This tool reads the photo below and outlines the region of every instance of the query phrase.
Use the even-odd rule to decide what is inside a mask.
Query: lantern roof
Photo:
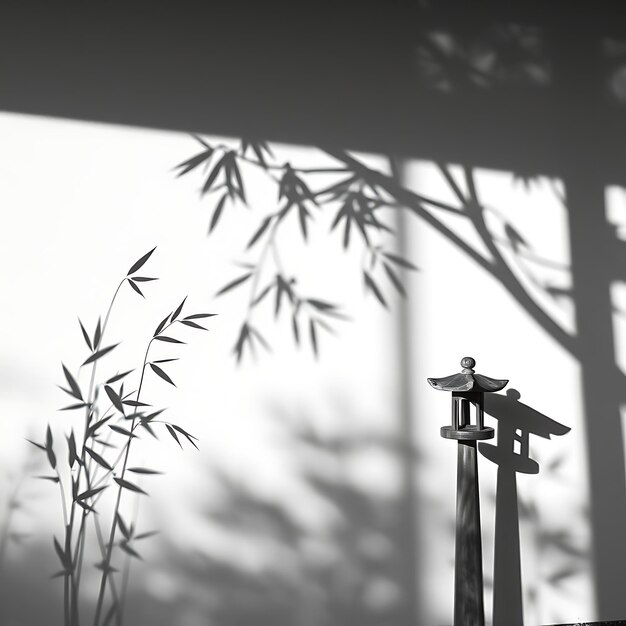
[[[454,392],[495,392],[504,388],[509,381],[504,379],[495,379],[480,374],[476,374],[473,368],[477,362],[471,357],[465,357],[461,360],[462,372],[440,378],[428,378],[427,380],[432,387],[438,390]]]

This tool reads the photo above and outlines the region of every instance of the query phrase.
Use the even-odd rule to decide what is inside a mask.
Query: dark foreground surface
[[[587,622],[586,621],[574,622],[565,624],[561,624],[545,625],[548,626],[611,626],[626,625],[626,620],[618,620],[616,621]]]
[[[608,621],[601,621],[591,622],[582,620],[584,621],[562,623],[564,624],[557,624],[543,625],[546,626],[626,626],[626,620]]]
[[[558,624],[544,625],[545,626],[626,626],[626,620],[618,620],[616,621],[603,621],[591,622],[585,621],[571,622],[562,624]]]

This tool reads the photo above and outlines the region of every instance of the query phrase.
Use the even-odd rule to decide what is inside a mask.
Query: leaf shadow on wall
[[[297,423],[281,420],[290,461],[290,479],[295,478],[303,492],[286,499],[263,493],[248,482],[249,469],[238,477],[211,466],[210,472],[219,485],[221,496],[199,503],[198,523],[206,537],[196,548],[181,549],[175,540],[164,539],[162,575],[174,581],[177,591],[169,600],[136,596],[129,604],[128,623],[177,624],[215,624],[221,626],[240,626],[268,624],[275,626],[343,626],[347,624],[405,626],[412,624],[408,584],[403,578],[402,497],[397,485],[384,488],[355,479],[357,465],[372,462],[398,472],[400,445],[396,438],[376,433],[322,434],[304,420]]]

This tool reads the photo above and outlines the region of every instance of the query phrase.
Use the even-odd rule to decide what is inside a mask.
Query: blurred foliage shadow
[[[399,443],[383,435],[357,434],[324,435],[304,422],[297,425],[285,422],[287,444],[296,467],[297,479],[308,495],[288,501],[272,498],[219,470],[212,470],[223,495],[215,501],[202,504],[200,522],[209,536],[227,537],[230,554],[210,552],[211,541],[193,551],[181,552],[174,542],[166,542],[164,556],[164,574],[176,578],[179,595],[149,614],[149,620],[156,624],[215,624],[221,626],[240,626],[266,624],[276,626],[408,625],[413,622],[407,612],[406,581],[402,580],[403,547],[399,532],[402,527],[399,487],[358,484],[349,466],[356,460],[377,457],[377,463],[389,467],[397,464]],[[148,616],[144,609],[141,619]]]

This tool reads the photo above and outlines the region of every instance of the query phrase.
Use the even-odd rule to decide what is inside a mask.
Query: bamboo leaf
[[[212,317],[218,315],[216,314],[198,313],[200,314],[193,314],[185,317],[184,319],[187,320],[206,318]]]
[[[171,317],[171,321],[173,322],[178,316],[181,312],[187,297],[185,297],[181,303],[174,312]]]
[[[94,362],[110,352],[112,350],[120,344],[118,343],[99,350],[91,355],[88,359],[86,359],[82,365],[83,366],[88,364]]]
[[[407,269],[415,270],[419,269],[416,266],[407,260],[399,256],[386,252],[382,252],[383,256],[384,256],[388,259],[394,263]]]
[[[271,158],[273,158],[273,154],[267,145],[263,142],[258,142],[256,143],[252,143],[252,148],[259,162],[264,169],[267,169],[267,164],[264,157],[263,151],[266,151]]]
[[[184,344],[186,343],[182,341],[168,336],[157,336],[153,339],[158,340],[164,342],[180,344]]]
[[[168,314],[160,323],[157,327],[155,331],[153,336],[156,337],[162,331],[166,324],[170,316],[170,314]]]
[[[136,438],[137,436],[131,431],[122,427],[115,425],[109,425],[109,428],[115,432],[131,438]]]
[[[262,161],[263,152],[266,152],[270,158],[274,159],[274,155],[268,144],[264,141],[259,141],[253,144],[253,149],[257,155],[257,157]]]
[[[137,407],[143,406],[145,407],[150,406],[149,404],[134,400],[124,400],[123,403],[125,405]]]
[[[309,319],[309,331],[311,344],[316,358],[318,357],[318,347],[317,334],[314,321],[313,319]]]
[[[163,472],[158,471],[146,468],[138,467],[134,467],[132,468],[128,468],[127,472],[128,471],[139,474],[148,475],[152,475],[163,474]]]
[[[277,276],[276,287],[275,299],[274,316],[277,320],[280,310],[281,306],[282,298],[284,291],[283,281],[281,280],[280,276]]]
[[[202,145],[206,148],[210,148],[211,146],[197,134],[191,133],[191,136]]]
[[[134,273],[142,267],[154,252],[156,248],[156,245],[154,248],[144,255],[131,266],[127,273],[127,277]]]
[[[53,537],[53,542],[55,550],[65,570],[65,573],[68,574],[72,569],[71,559],[67,556],[64,550],[61,546],[56,537]]]
[[[253,235],[246,247],[246,249],[250,249],[262,236],[271,224],[274,217],[274,215],[270,215],[262,221],[260,226]]]
[[[336,214],[334,219],[331,225],[330,232],[332,232],[338,225],[342,218],[348,220],[348,207],[347,203],[342,205]]]
[[[140,289],[131,279],[127,279],[129,284],[133,289],[135,291],[141,296],[145,298],[145,296],[144,295]]]
[[[83,325],[79,317],[79,323],[82,333],[84,339],[90,351],[93,351],[93,349],[91,341],[87,332]]]
[[[178,426],[174,424],[170,424],[171,427],[175,430],[182,434],[196,449],[199,449],[195,442],[199,439],[198,438],[192,435],[179,426]]]
[[[47,455],[48,460],[50,465],[51,465],[52,469],[56,469],[56,457],[53,448],[53,438],[51,430],[48,424],[46,432],[46,441],[45,448]]]
[[[249,279],[253,275],[252,271],[243,275],[232,281],[220,289],[216,294],[217,297],[227,292],[243,283]]]
[[[125,413],[124,406],[120,397],[110,385],[105,385],[105,391],[115,408],[123,414]]]
[[[276,284],[276,283],[277,282],[273,281],[262,290],[257,297],[253,300],[252,305],[255,306],[259,304],[268,294],[271,290]]]
[[[28,441],[30,443],[43,451],[46,451],[46,449],[45,445],[40,444],[28,439],[25,440]]]
[[[298,347],[300,344],[300,334],[299,327],[297,319],[295,312],[292,317],[292,330],[294,337],[295,342]]]
[[[202,191],[202,195],[208,192],[218,176],[220,171],[225,164],[228,155],[224,155],[217,163],[207,178],[203,186]]]
[[[319,324],[319,326],[327,331],[332,334],[336,334],[333,328],[327,323],[323,320],[318,318],[315,321],[318,326]]]
[[[62,364],[64,374],[72,392],[70,395],[72,395],[78,399],[82,401],[83,399],[81,391],[79,385],[64,364]]]
[[[73,397],[73,398],[77,398],[71,390],[61,386],[62,385],[57,385],[58,388],[67,394]]]
[[[293,201],[287,201],[285,205],[280,211],[278,215],[278,220],[279,222],[283,220],[289,213],[291,209],[295,204]]]
[[[60,408],[59,410],[63,411],[70,410],[75,410],[84,408],[90,406],[88,403],[83,402],[79,403]]]
[[[143,418],[143,421],[151,421],[159,415],[165,411],[165,409],[161,409],[159,410],[154,412],[148,415]]]
[[[96,495],[108,487],[105,485],[103,486],[97,487],[87,490],[76,496],[75,501],[79,502],[83,501]]]
[[[235,158],[233,158],[232,163],[232,170],[235,176],[237,182],[238,192],[238,196],[245,205],[246,203],[245,189],[239,168],[237,162]]]
[[[99,347],[100,339],[101,341],[102,332],[101,319],[99,318],[94,332],[93,345],[93,349],[95,350]]]
[[[142,427],[150,433],[154,438],[158,440],[158,437],[148,422],[142,419],[141,423]]]
[[[363,271],[363,276],[366,287],[371,290],[374,295],[383,307],[387,308],[387,304],[380,290],[377,285],[368,272]]]
[[[158,278],[150,277],[140,277],[134,276],[132,280],[136,282],[148,282],[158,280]]]
[[[82,501],[78,501],[75,503],[88,513],[91,512],[95,514],[97,513],[96,509],[92,506],[88,505],[86,502]]]
[[[188,159],[177,165],[174,169],[178,169],[182,170],[177,174],[177,178],[178,177],[182,176],[200,165],[204,162],[210,159],[214,151],[214,150],[208,146],[206,150]]]
[[[392,283],[396,289],[402,296],[406,296],[406,292],[401,282],[398,277],[390,266],[385,262],[383,262],[383,267],[389,279]]]
[[[116,514],[117,523],[119,527],[122,534],[127,540],[130,539],[130,532],[128,528],[124,522],[121,516],[118,511]]]
[[[233,198],[237,195],[237,189],[234,187],[232,177],[233,179],[233,160],[234,152],[228,152],[224,157],[224,178],[225,184],[228,190],[230,197]]]
[[[86,435],[88,437],[95,435],[96,431],[101,427],[108,421],[111,419],[111,415],[103,418],[88,428]]]
[[[217,225],[222,214],[228,194],[228,192],[225,192],[218,202],[215,208],[210,224],[209,229],[209,233],[211,233]]]
[[[72,428],[70,435],[67,437],[68,449],[68,463],[71,469],[77,459],[78,461],[75,438],[74,433]]]
[[[123,373],[117,374],[106,381],[106,384],[111,384],[120,380],[128,375],[134,371],[135,370],[130,370]]]
[[[347,178],[334,183],[328,187],[321,190],[317,192],[317,196],[325,195],[329,195],[333,197],[333,199],[337,199],[345,194],[353,183],[358,180],[358,176],[352,175]]]
[[[181,323],[185,325],[193,328],[207,331],[208,329],[194,322],[187,320],[181,320]]]
[[[337,308],[337,305],[324,301],[310,298],[305,301],[315,308],[319,310],[324,311],[333,310]]]
[[[192,435],[184,429],[178,425],[169,423],[171,424],[168,424],[177,431],[182,434],[188,439],[191,441],[192,440],[198,440],[198,438]]]
[[[41,476],[36,476],[36,478],[50,481],[55,483],[59,483],[60,481],[59,477],[55,476],[51,476],[39,475]]]
[[[151,537],[156,535],[159,534],[159,531],[151,531],[147,532],[141,533],[134,537],[135,541]]]
[[[181,448],[182,450],[182,445],[176,433],[172,427],[168,424],[166,424],[166,427],[168,431],[173,438],[176,442]]]
[[[94,461],[103,467],[108,470],[113,470],[112,466],[100,455],[91,449],[85,446],[85,450]]]
[[[244,322],[240,330],[238,338],[236,342],[233,350],[236,354],[237,362],[240,362],[243,354],[243,349],[245,344],[249,337],[249,328],[248,324]]]
[[[120,487],[134,492],[143,494],[148,495],[145,491],[138,486],[130,482],[120,478],[115,477],[114,480]]]
[[[308,237],[307,228],[307,218],[311,215],[304,206],[303,204],[298,204],[298,213],[301,231],[303,236],[304,240],[307,241],[307,235]]]
[[[117,447],[109,442],[98,438],[94,438],[93,441],[104,447],[112,449],[116,449]]]
[[[130,547],[126,541],[123,541],[119,543],[120,547],[120,548],[130,555],[137,559],[142,560],[142,557],[131,547]]]
[[[271,349],[268,343],[265,339],[257,329],[251,326],[249,326],[249,331],[261,344],[266,350],[271,351]]]
[[[355,222],[360,231],[362,236],[365,243],[369,248],[370,245],[370,241],[369,236],[365,227],[365,225],[364,221],[362,217],[356,217]]]
[[[170,384],[176,387],[175,383],[172,380],[162,369],[153,363],[150,363],[150,366],[153,371],[161,378]]]
[[[314,194],[311,191],[308,186],[302,178],[296,177],[297,186],[299,190],[300,195],[305,198],[309,200],[315,204],[318,204]]]
[[[350,232],[352,219],[348,216],[346,216],[344,230],[343,245],[344,249],[348,249],[349,245],[350,237]]]

